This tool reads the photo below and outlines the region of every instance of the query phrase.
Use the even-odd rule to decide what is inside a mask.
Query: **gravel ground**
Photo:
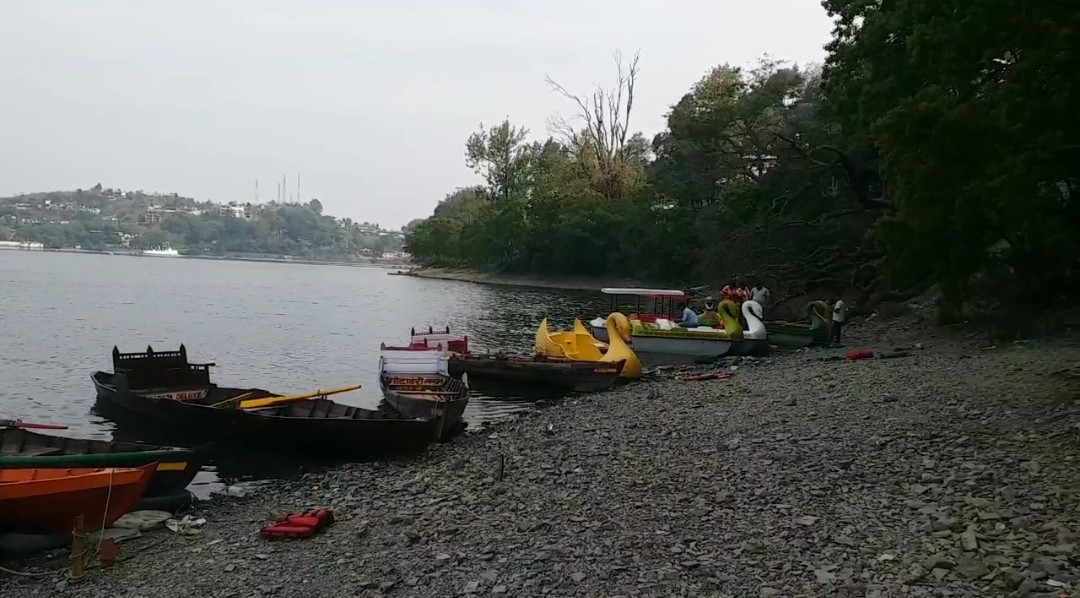
[[[579,596],[1076,596],[1080,588],[1080,349],[1061,340],[981,349],[977,342],[936,339],[906,358],[850,362],[818,360],[828,352],[812,351],[740,362],[732,379],[684,383],[663,372],[653,381],[565,401],[432,449],[414,462],[348,466],[266,488],[243,500],[223,500],[203,507],[207,523],[201,536],[186,537],[159,530],[120,546],[125,560],[110,569],[93,569],[90,581],[71,587],[57,573],[35,580],[0,576],[2,598],[49,596],[170,598],[174,597]],[[257,539],[257,530],[275,515],[316,505],[333,506],[339,522],[314,539],[271,543]]]

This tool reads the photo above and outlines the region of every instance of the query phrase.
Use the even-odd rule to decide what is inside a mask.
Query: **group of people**
[[[737,304],[750,300],[756,301],[764,309],[769,302],[770,291],[761,281],[757,281],[753,288],[747,288],[736,275],[721,291],[722,299],[732,301]],[[678,324],[683,327],[688,328],[700,326],[717,326],[721,321],[712,296],[705,298],[703,306],[704,310],[700,315],[693,310],[689,302],[683,304],[682,317]]]
[[[760,280],[756,281],[753,287],[748,287],[740,281],[739,277],[735,276],[722,288],[721,293],[723,300],[729,300],[739,304],[750,299],[756,302],[764,309],[768,306],[770,298],[770,291]],[[717,326],[721,321],[716,309],[716,305],[712,297],[705,297],[702,314],[696,313],[689,302],[682,305],[682,317],[678,323],[681,327],[690,328],[701,326]],[[846,320],[847,308],[843,299],[838,293],[830,297],[831,315],[828,319],[829,329],[829,345],[840,345],[843,327]]]
[[[721,293],[725,300],[730,300],[738,304],[748,300],[752,300],[758,303],[764,309],[769,301],[770,295],[770,291],[760,280],[756,281],[755,285],[751,288],[742,283],[739,277],[735,276],[722,288]]]

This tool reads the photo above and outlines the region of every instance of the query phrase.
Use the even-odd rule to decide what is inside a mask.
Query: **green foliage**
[[[712,70],[671,109],[667,130],[648,144],[642,135],[597,134],[597,125],[541,143],[514,137],[514,160],[523,176],[502,196],[469,189],[457,190],[438,205],[431,218],[410,229],[406,247],[422,264],[566,275],[611,275],[677,282],[717,282],[733,273],[762,277],[793,292],[852,281],[864,256],[851,259],[865,242],[867,225],[875,218],[857,207],[835,183],[840,170],[811,157],[784,138],[797,138],[800,143],[835,142],[835,130],[827,124],[817,75],[784,64],[765,62],[750,74],[726,65]],[[500,131],[520,131],[503,122]],[[467,145],[478,145],[478,134]]]
[[[139,192],[121,192],[96,186],[88,191],[43,193],[0,199],[0,222],[11,229],[3,237],[42,242],[48,248],[81,247],[85,249],[120,249],[126,247],[138,250],[169,246],[186,253],[223,255],[236,253],[293,256],[326,259],[351,259],[401,250],[401,236],[372,225],[323,215],[321,202],[315,198],[304,204],[264,204],[226,207],[175,196],[148,196]],[[152,214],[160,218],[160,223],[147,219]],[[234,214],[230,208],[236,208],[242,215]]]
[[[524,131],[507,123],[469,138],[468,165],[486,164],[487,192],[447,199],[430,219],[412,228],[406,244],[419,262],[570,275],[601,275],[715,283],[733,274],[765,278],[778,298],[810,290],[858,289],[866,300],[939,283],[954,310],[977,294],[1007,295],[1003,288],[1022,289],[1017,298],[1046,303],[1080,295],[1080,205],[1078,193],[1080,74],[1073,63],[1080,44],[1080,15],[1066,2],[1014,4],[1003,0],[889,0],[824,0],[836,26],[822,73],[766,59],[750,71],[724,64],[711,70],[671,107],[666,128],[648,146],[641,135],[628,136],[636,67],[619,65],[617,87],[578,97],[549,79],[551,87],[575,106],[575,120],[554,119],[555,139],[527,144]]]
[[[882,226],[887,247],[889,272],[897,283],[939,282],[953,304],[966,298],[979,278],[1004,269],[1031,300],[1052,301],[1060,294],[1080,291],[1077,263],[1080,258],[1080,203],[1076,202],[1079,127],[1073,113],[1080,100],[1080,77],[1074,63],[1080,40],[1080,25],[1075,8],[1060,2],[1018,4],[997,0],[927,2],[920,0],[868,3],[861,0],[827,0],[824,6],[838,19],[826,69],[826,89],[845,128],[876,147],[882,158],[882,170],[896,214]]]

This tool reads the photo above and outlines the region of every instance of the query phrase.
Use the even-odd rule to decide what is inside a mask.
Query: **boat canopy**
[[[618,295],[639,296],[652,298],[669,297],[685,297],[685,292],[678,290],[646,289],[642,288],[602,288],[600,292],[610,295]]]

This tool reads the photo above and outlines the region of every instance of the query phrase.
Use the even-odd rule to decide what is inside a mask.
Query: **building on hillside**
[[[44,245],[39,242],[15,241],[0,241],[0,249],[9,250],[40,250],[44,249]]]
[[[146,224],[161,224],[163,215],[159,212],[155,211],[149,211],[149,209],[145,215],[145,220]]]
[[[226,204],[222,204],[218,206],[218,211],[219,215],[240,218],[251,219],[251,211],[249,206]]]

